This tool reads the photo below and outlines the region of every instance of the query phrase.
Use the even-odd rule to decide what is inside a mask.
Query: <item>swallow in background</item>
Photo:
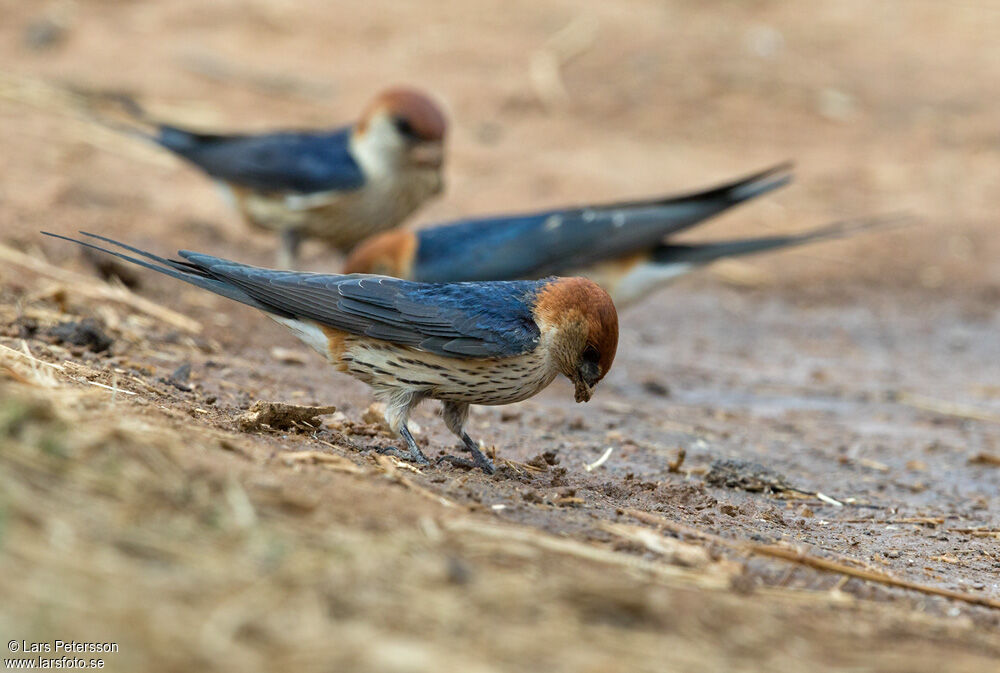
[[[317,238],[344,252],[367,237],[395,227],[429,199],[442,192],[446,119],[437,105],[423,93],[409,88],[393,88],[378,94],[355,125],[325,131],[281,131],[258,134],[217,134],[199,133],[151,120],[138,103],[124,96],[110,96],[129,115],[125,123],[98,113],[103,124],[152,141],[190,162],[215,180],[245,219],[253,225],[277,232],[282,239],[277,263],[283,268],[292,268],[297,262],[299,245],[304,238]]]
[[[531,281],[483,282],[428,284],[370,275],[333,275],[274,270],[249,266],[199,253],[180,251],[181,260],[167,259],[101,236],[80,232],[85,236],[117,246],[145,259],[141,259],[80,240],[43,232],[114,256],[173,277],[263,311],[276,322],[283,324],[340,370],[370,385],[386,406],[385,417],[391,429],[405,440],[411,461],[428,463],[406,426],[410,411],[424,399],[442,400],[445,426],[460,438],[472,461],[446,456],[449,461],[494,473],[493,465],[464,430],[470,404],[501,405],[524,400],[543,390],[560,372],[574,383],[576,402],[587,402],[612,365],[618,344],[618,316],[610,296],[593,282],[582,278],[553,278]]]
[[[716,214],[785,185],[791,180],[790,165],[783,164],[715,188],[685,195],[616,204],[465,220],[416,231],[402,230],[383,233],[361,244],[350,254],[345,266],[346,273],[376,273],[423,282],[447,282],[481,280],[507,280],[569,274],[578,271],[585,276],[591,267],[612,261],[623,264],[662,245],[667,236],[690,227]]]
[[[670,235],[689,228],[718,213],[789,183],[788,164],[784,164],[707,191],[655,200],[467,220],[415,231],[400,230],[383,233],[358,245],[345,262],[345,273],[376,273],[422,282],[485,281],[560,275],[589,277],[608,291],[619,309],[638,301],[685,274],[723,258],[740,256],[847,236],[860,231],[880,227],[898,217],[864,219],[825,226],[797,234],[675,246],[666,242]]]

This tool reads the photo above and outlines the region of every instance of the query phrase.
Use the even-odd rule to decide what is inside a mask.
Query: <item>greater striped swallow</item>
[[[213,134],[196,132],[151,120],[142,108],[125,96],[114,97],[131,118],[125,124],[104,119],[105,123],[158,144],[191,163],[215,180],[245,219],[253,225],[277,232],[281,238],[278,262],[283,269],[295,266],[301,240],[315,237],[344,252],[367,237],[395,227],[429,199],[442,191],[446,118],[429,96],[411,88],[393,88],[378,94],[355,124],[328,131],[281,131],[258,134]]]
[[[426,284],[379,276],[319,274],[276,270],[250,266],[199,253],[180,251],[181,260],[167,259],[102,236],[81,232],[84,236],[122,248],[138,257],[55,234],[46,234],[101,251],[259,309],[323,355],[336,368],[370,385],[386,406],[387,425],[405,440],[412,461],[428,463],[406,426],[410,411],[424,399],[442,400],[445,425],[462,440],[465,451],[472,455],[472,463],[450,456],[448,460],[494,472],[493,465],[464,430],[470,404],[501,405],[520,401],[535,395],[562,373],[574,384],[576,402],[587,402],[612,365],[618,345],[618,316],[610,296],[593,282],[582,278],[548,278],[544,280]]]
[[[593,267],[612,262],[624,264],[662,245],[667,237],[732,207],[783,186],[791,180],[789,164],[783,164],[717,187],[695,193],[641,201],[463,220],[419,230],[395,230],[378,235],[360,244],[348,257],[344,268],[347,273],[376,273],[423,282],[446,282],[480,280],[506,280],[578,273],[585,276]]]
[[[630,306],[679,277],[722,258],[741,256],[847,236],[863,230],[880,228],[901,218],[897,216],[868,218],[837,223],[790,235],[761,237],[708,243],[670,244],[669,237],[731,207],[789,183],[788,165],[784,164],[722,186],[700,192],[656,200],[465,220],[414,231],[400,229],[380,234],[358,245],[345,262],[345,273],[376,273],[422,282],[441,282],[535,278],[546,275],[570,275],[590,278],[608,291],[619,309]]]

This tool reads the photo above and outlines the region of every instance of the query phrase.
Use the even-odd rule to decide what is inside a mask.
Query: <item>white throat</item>
[[[370,119],[364,132],[352,134],[349,143],[351,153],[359,164],[368,180],[395,180],[399,177],[405,144],[389,119],[381,114]]]

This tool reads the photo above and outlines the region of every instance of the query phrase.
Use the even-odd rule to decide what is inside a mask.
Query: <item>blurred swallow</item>
[[[693,194],[648,201],[460,221],[417,231],[397,230],[378,235],[358,245],[345,262],[345,273],[376,273],[422,282],[442,282],[535,278],[546,275],[570,275],[590,278],[608,291],[619,309],[638,301],[681,276],[723,258],[747,255],[848,236],[864,230],[880,229],[903,218],[897,215],[837,223],[796,234],[697,244],[675,245],[668,242],[670,235],[683,231],[726,209],[783,186],[791,180],[786,163],[722,186]]]
[[[355,124],[334,130],[312,131],[281,131],[258,134],[205,134],[153,121],[135,101],[123,96],[111,96],[130,117],[127,122],[114,121],[108,114],[98,115],[103,123],[159,144],[212,176],[245,219],[253,225],[280,233],[279,266],[290,269],[297,261],[299,245],[304,238],[317,238],[344,252],[367,237],[395,227],[429,199],[442,191],[446,119],[437,105],[423,93],[409,88],[392,88],[378,95]]]
[[[470,404],[501,405],[520,401],[535,395],[562,373],[574,383],[576,402],[588,402],[596,386],[610,370],[617,350],[618,324],[616,309],[606,291],[584,278],[553,278],[525,281],[424,284],[380,276],[315,274],[253,267],[207,255],[180,251],[181,260],[167,259],[101,236],[80,232],[85,236],[117,246],[140,257],[136,257],[80,240],[43,232],[151,269],[263,311],[325,357],[336,368],[370,385],[385,404],[387,425],[405,440],[411,460],[428,463],[406,426],[410,411],[424,399],[442,400],[444,424],[461,439],[472,461],[446,456],[449,461],[494,472],[493,465],[464,430]]]
[[[465,220],[416,231],[399,230],[383,233],[359,245],[348,258],[344,269],[348,273],[377,273],[424,282],[444,282],[533,278],[579,271],[583,276],[593,266],[612,261],[624,261],[657,248],[670,235],[688,228],[716,214],[785,185],[791,180],[790,164],[783,164],[718,187],[685,195],[607,205]]]

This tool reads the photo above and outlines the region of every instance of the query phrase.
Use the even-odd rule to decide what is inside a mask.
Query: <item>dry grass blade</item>
[[[676,458],[667,463],[668,472],[673,473],[680,473],[680,469],[686,458],[686,450],[682,447],[678,449]]]
[[[904,518],[888,519],[858,518],[852,519],[837,519],[838,523],[847,524],[875,524],[886,525],[909,524],[915,524],[933,526],[944,524],[945,519],[942,517],[902,517]]]
[[[843,503],[835,499],[820,492],[815,493],[815,495],[819,500],[827,504],[831,505],[835,507],[844,507]]]
[[[613,452],[613,447],[608,447],[598,459],[592,463],[584,464],[585,471],[590,472],[604,465],[609,459]]]
[[[940,562],[942,562],[955,565],[960,564],[960,560],[956,557],[948,554],[942,554],[944,555],[931,556],[929,560]]]
[[[356,474],[361,474],[367,471],[344,457],[318,451],[297,451],[295,452],[288,452],[281,454],[281,460],[288,465],[307,463],[317,464],[329,469],[341,472]]]
[[[424,472],[412,464],[390,455],[386,455],[385,457],[390,460],[397,469],[407,471],[419,475],[423,475]]]
[[[996,454],[981,452],[970,458],[968,462],[971,464],[987,465],[992,466],[1000,466],[1000,455]]]
[[[1000,539],[1000,529],[970,528],[949,528],[947,532],[953,532],[971,536],[974,537],[994,537]]]
[[[112,386],[85,379],[79,379],[67,373],[65,366],[49,363],[35,358],[27,348],[27,344],[23,343],[24,353],[0,344],[0,354],[17,357],[30,363],[32,368],[30,376],[16,370],[9,366],[5,368],[22,382],[49,387],[56,387],[59,383],[50,370],[61,372],[72,381],[101,388],[110,391],[115,395],[119,393],[130,395],[136,395],[137,393],[119,388],[117,384]],[[67,361],[66,365],[70,365],[75,368],[91,371],[93,370]],[[39,368],[46,367],[45,371]]]
[[[695,568],[704,567],[711,563],[711,558],[704,548],[675,539],[666,537],[648,528],[644,527],[613,523],[603,523],[600,528],[623,539],[640,544],[648,550],[666,557],[672,563],[682,566]]]
[[[947,416],[959,418],[1000,424],[1000,414],[995,413],[972,406],[953,403],[920,395],[906,393],[902,393],[897,397],[898,402],[915,408]]]
[[[374,457],[376,463],[383,471],[387,478],[428,499],[447,507],[458,508],[458,504],[416,483],[406,476],[401,474],[395,464],[391,457],[377,454]]]
[[[871,582],[915,591],[929,595],[933,595],[1000,610],[1000,601],[989,597],[922,584],[903,579],[896,578],[880,572],[848,566],[839,562],[803,553],[797,550],[778,546],[747,543],[744,548],[754,553],[793,562],[820,570],[837,573]]]
[[[932,586],[897,578],[879,571],[851,566],[841,562],[804,553],[796,549],[775,545],[770,545],[730,540],[667,520],[647,512],[629,509],[626,513],[642,521],[673,530],[678,533],[692,535],[720,544],[735,550],[788,561],[823,571],[835,573],[875,583],[911,590],[925,594],[938,596],[1000,610],[1000,600],[984,596]]]
[[[553,535],[524,527],[490,524],[470,519],[453,519],[441,522],[442,527],[448,531],[465,535],[472,535],[496,541],[501,549],[511,543],[519,543],[547,551],[623,568],[645,572],[662,580],[680,581],[706,589],[724,590],[730,586],[731,572],[723,567],[711,566],[707,569],[693,570],[667,564],[652,562],[633,555]]]
[[[629,515],[640,520],[681,535],[692,537],[733,549],[739,551],[746,551],[741,542],[703,531],[690,526],[669,520],[659,515],[639,510],[629,509],[624,511]],[[839,556],[843,562],[854,564],[859,567],[871,570],[876,570],[862,561],[848,556]]]
[[[22,371],[12,364],[8,364],[4,367],[16,380],[33,385],[47,387],[54,387],[58,385],[58,380],[53,371],[65,372],[62,366],[40,360],[34,357],[27,348],[26,344],[22,344],[24,352],[16,350],[0,343],[0,355],[10,358],[16,358],[20,362],[27,363],[29,371]]]
[[[497,461],[517,471],[524,471],[536,473],[542,473],[547,471],[547,469],[533,465],[510,459],[501,458]]]
[[[4,245],[0,244],[0,260],[65,284],[67,291],[91,299],[118,302],[188,332],[198,334],[202,328],[200,323],[188,317],[159,305],[143,297],[136,295],[123,286],[112,286],[97,279],[60,268]]]

